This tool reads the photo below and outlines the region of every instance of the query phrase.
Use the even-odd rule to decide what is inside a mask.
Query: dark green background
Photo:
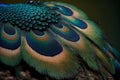
[[[97,23],[100,27],[104,33],[106,35],[109,42],[120,51],[120,44],[119,46],[120,42],[120,26],[119,22],[120,24],[119,18],[120,20],[119,9],[118,7],[119,5],[117,0],[40,0],[43,1],[56,1],[69,3],[74,5],[81,9],[87,14],[89,18]],[[0,0],[0,3],[14,3],[25,2],[25,0]]]

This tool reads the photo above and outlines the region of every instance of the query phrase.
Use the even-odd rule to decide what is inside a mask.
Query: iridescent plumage
[[[100,69],[102,68],[106,68],[109,73],[113,75],[115,74],[117,70],[120,70],[120,54],[104,39],[103,34],[101,31],[94,22],[90,21],[84,13],[80,10],[73,6],[69,4],[56,2],[46,2],[42,3],[36,3],[8,4],[0,4],[0,61],[8,65],[14,66],[18,65],[21,59],[24,59],[30,66],[34,67],[37,71],[46,75],[48,75],[57,79],[69,78],[73,77],[78,73],[78,69],[82,66],[86,67],[87,66],[91,69],[101,73],[99,74],[103,75],[101,74],[105,72]]]

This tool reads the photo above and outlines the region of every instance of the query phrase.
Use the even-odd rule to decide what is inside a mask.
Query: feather
[[[73,33],[74,34],[70,33],[66,33],[68,34],[66,36],[62,36],[58,34],[54,34],[57,33],[54,31],[56,31],[54,27],[52,27],[50,34],[51,32],[53,36],[54,35],[57,40],[58,41],[62,44],[64,44],[68,47],[73,50],[73,54],[77,56],[79,56],[85,61],[87,65],[93,69],[94,67],[94,70],[98,70],[98,68],[97,64],[95,60],[97,59],[95,58],[96,56],[95,57],[94,52],[90,46],[89,47],[90,43],[87,41],[89,40],[87,40],[79,33],[75,32],[75,34]],[[70,38],[73,39],[77,39],[75,41],[67,39],[68,36],[72,37]],[[73,31],[75,30],[73,30],[69,27],[68,26],[67,24],[65,27],[64,25],[64,27],[69,29]],[[61,31],[62,32],[58,32],[62,34],[64,32]],[[57,25],[56,27],[60,26],[61,25]],[[60,31],[61,29],[56,29]],[[93,54],[91,54],[92,52]]]
[[[54,27],[54,25],[51,27],[52,31],[56,32],[55,33],[68,40],[74,42],[78,40],[79,40],[80,37],[79,36],[77,33],[68,27],[67,26],[66,24],[56,24]]]
[[[81,12],[77,12],[79,13],[75,15],[74,16],[75,12],[76,9],[72,6],[66,5],[63,3],[58,3],[54,2],[52,3],[53,5],[51,6],[55,6],[58,7],[55,5],[59,5],[64,6],[64,7],[60,7],[65,9],[58,9],[61,10],[61,13],[60,13],[63,18],[64,22],[65,22],[71,25],[71,27],[77,31],[82,35],[89,41],[90,41],[91,44],[89,45],[93,46],[93,50],[95,51],[95,55],[100,59],[100,61],[108,70],[109,71],[113,74],[115,74],[115,68],[117,68],[118,68],[120,63],[119,61],[119,57],[118,59],[119,55],[117,54],[120,54],[118,51],[114,50],[115,49],[111,47],[110,49],[109,44],[104,37],[103,33],[102,32],[95,23],[91,21],[86,18],[84,18],[84,16],[82,16]],[[62,13],[62,10],[66,9],[69,8],[69,12],[70,10],[74,12],[73,13],[72,15],[67,15]],[[114,57],[117,55],[117,58]],[[63,8],[65,7],[67,7],[67,8]],[[115,65],[117,64],[117,67]],[[75,10],[73,10],[74,8]],[[84,13],[82,14],[84,15]],[[116,61],[117,59],[117,62]]]
[[[40,73],[47,75],[56,79],[58,79],[71,78],[76,76],[79,68],[84,69],[84,71],[88,79],[90,79],[89,73],[89,68],[93,71],[97,71],[102,77],[105,80],[107,79],[107,76],[106,71],[114,76],[119,72],[116,71],[120,71],[120,53],[107,42],[103,33],[93,21],[89,20],[85,13],[81,10],[69,4],[66,3],[52,2],[36,3],[32,2],[17,4],[0,4],[0,61],[8,65],[15,66],[19,63],[21,58],[23,58],[26,63],[33,67],[37,71]]]
[[[57,8],[56,12],[58,10],[59,12],[62,12],[60,14],[63,14],[63,15],[70,16],[72,15],[72,16],[78,17],[78,18],[88,19],[87,15],[81,10],[70,4],[67,4],[67,3],[60,3],[60,2],[49,2],[49,3],[46,2],[46,3],[44,3],[46,5],[51,7],[54,7]],[[70,13],[67,13],[70,12]],[[71,13],[71,14],[70,14]],[[69,15],[68,14],[69,14]]]
[[[8,23],[5,24],[1,23],[0,26],[0,60],[6,64],[9,65],[13,66],[17,65],[20,61],[20,56],[21,54],[20,55],[21,50],[20,46],[21,42],[20,35],[19,31],[13,27],[13,26]]]
[[[24,48],[23,53],[23,57],[26,62],[37,70],[37,71],[41,73],[50,75],[50,76],[58,79],[72,77],[73,75],[75,76],[77,72],[77,70],[79,67],[78,61],[74,55],[73,55],[69,49],[70,48],[65,47],[65,46],[58,43],[54,38],[47,34],[49,33],[45,32],[41,34],[41,32],[35,31],[30,31],[32,32],[28,33],[26,39],[25,38],[23,44]]]

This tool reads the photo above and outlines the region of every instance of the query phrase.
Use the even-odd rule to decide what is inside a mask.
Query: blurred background
[[[69,3],[81,9],[82,10],[88,15],[89,19],[93,20],[96,24],[97,23],[102,30],[106,36],[109,42],[120,51],[120,20],[119,22],[120,16],[120,9],[118,8],[119,6],[119,4],[117,0],[39,0],[43,2],[44,1],[56,1]],[[0,3],[21,3],[27,1],[25,0],[0,0]]]

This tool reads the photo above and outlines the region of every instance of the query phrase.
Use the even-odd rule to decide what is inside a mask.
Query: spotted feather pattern
[[[22,59],[40,73],[47,75],[56,79],[62,79],[67,78],[69,79],[76,76],[79,68],[84,67],[89,68],[99,73],[104,78],[102,79],[106,79],[105,74],[105,72],[101,69],[103,68],[107,70],[110,74],[115,75],[119,70],[120,72],[120,53],[114,48],[112,48],[110,44],[104,39],[102,31],[98,28],[98,27],[93,21],[89,20],[85,13],[81,10],[77,8],[72,5],[66,3],[52,2],[48,2],[38,3],[28,2],[30,3],[10,4],[0,4],[0,61],[7,65],[14,66],[18,65]]]

